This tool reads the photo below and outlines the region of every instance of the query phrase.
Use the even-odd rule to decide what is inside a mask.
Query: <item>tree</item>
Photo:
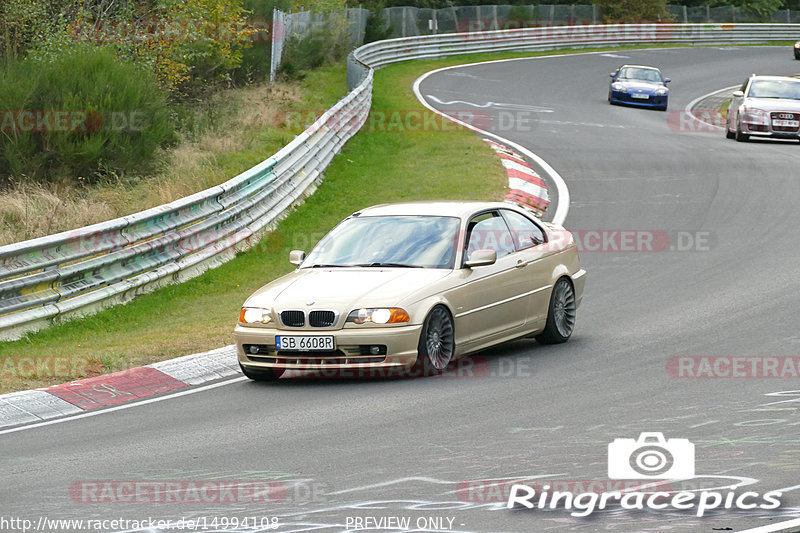
[[[601,7],[604,18],[607,22],[670,22],[672,17],[667,8],[666,0],[598,0],[598,5]]]

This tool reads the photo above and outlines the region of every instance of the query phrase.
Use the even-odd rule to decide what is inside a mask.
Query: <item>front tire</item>
[[[747,142],[749,139],[749,135],[742,133],[740,129],[740,126],[737,125],[737,126],[735,134],[735,140],[738,142]]]
[[[576,316],[576,301],[573,286],[566,278],[560,278],[553,287],[550,300],[545,328],[541,333],[535,336],[536,340],[542,344],[557,344],[566,342],[570,337],[574,328]]]
[[[262,370],[249,369],[240,364],[240,368],[243,374],[248,378],[255,381],[277,381],[284,373],[286,369],[272,368],[266,368]]]
[[[452,358],[455,350],[455,340],[453,319],[448,311],[444,306],[438,305],[432,309],[426,318],[421,331],[418,347],[418,354],[415,367],[425,375],[439,375],[446,369]]]

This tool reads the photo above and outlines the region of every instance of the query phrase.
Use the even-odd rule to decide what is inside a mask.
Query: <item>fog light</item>
[[[380,352],[380,347],[378,346],[370,346],[370,353],[373,355],[378,355]]]
[[[250,353],[253,354],[257,354],[259,353],[259,349],[258,346],[254,345],[251,345],[249,349]]]

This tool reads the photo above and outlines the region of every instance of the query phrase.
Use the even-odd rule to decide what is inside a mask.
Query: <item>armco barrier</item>
[[[800,24],[633,24],[621,25],[559,26],[401,38],[370,43],[355,50],[348,59],[348,84],[352,91],[305,131],[274,156],[225,183],[168,204],[114,220],[66,232],[0,247],[0,338],[11,339],[47,325],[54,319],[89,313],[108,305],[128,301],[134,296],[164,284],[183,281],[233,257],[236,251],[252,246],[263,231],[272,226],[290,206],[312,191],[332,158],[365,122],[370,109],[373,69],[398,61],[480,52],[530,50],[654,43],[709,44],[743,44],[800,39]]]
[[[291,205],[313,190],[331,159],[366,120],[371,101],[372,74],[289,144],[272,157],[227,182],[168,204],[99,224],[1,247],[0,254],[0,337],[7,339],[17,338],[27,331],[41,328],[55,317],[89,313],[107,305],[126,301],[138,294],[164,284],[185,280],[233,257],[235,252],[253,244],[261,232],[277,221]]]

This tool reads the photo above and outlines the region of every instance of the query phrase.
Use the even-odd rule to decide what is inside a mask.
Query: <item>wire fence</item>
[[[410,6],[384,8],[378,22],[391,38],[396,38],[453,33],[475,33],[488,31],[544,27],[604,24],[605,20],[602,7],[595,4],[532,4],[528,5],[489,5],[457,6],[438,9],[420,8]],[[294,45],[307,36],[333,26],[345,28],[350,49],[354,49],[363,44],[370,11],[360,8],[349,8],[343,11],[323,13],[304,11],[289,14],[275,10],[273,25],[276,36],[273,40],[272,55],[271,82],[279,68],[284,50]],[[669,20],[638,21],[656,23],[800,23],[800,10],[780,10],[769,13],[759,13],[752,10],[732,5],[715,7],[705,6],[689,7],[682,5],[668,5]]]
[[[426,35],[441,33],[468,32],[524,28],[542,26],[602,24],[606,22],[602,8],[598,5],[531,4],[527,5],[488,5],[449,7],[440,9],[408,7],[393,7],[382,10],[385,27],[392,29],[392,37],[400,37]],[[800,23],[800,10],[781,10],[768,14],[762,14],[738,6],[711,7],[707,6],[691,7],[680,5],[668,5],[669,20],[636,21],[638,22],[707,23]]]

